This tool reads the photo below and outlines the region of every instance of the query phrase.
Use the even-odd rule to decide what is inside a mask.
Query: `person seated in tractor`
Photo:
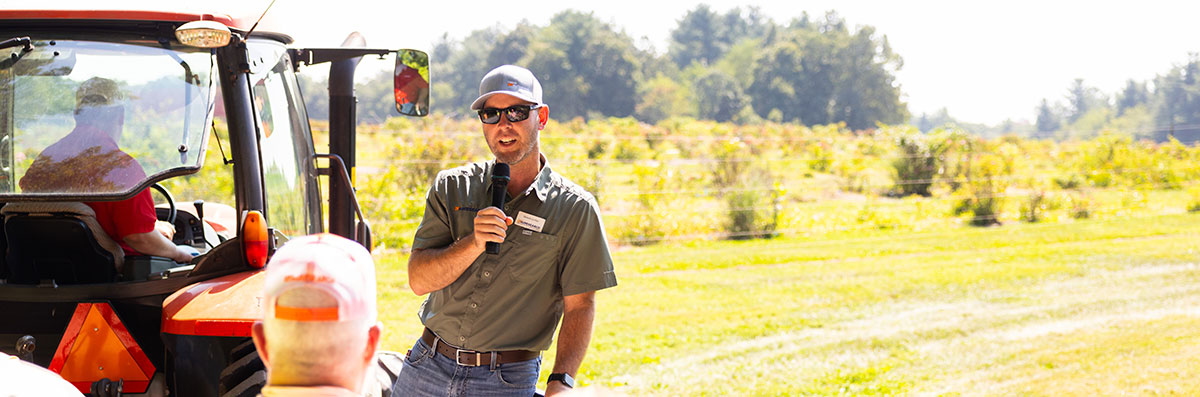
[[[377,321],[375,271],[372,256],[359,243],[331,234],[317,234],[290,240],[273,255],[266,267],[264,285],[264,317],[252,326],[252,339],[267,370],[267,381],[262,390],[262,396],[299,395],[346,396],[362,396],[366,390],[379,345],[382,325]]]
[[[123,130],[125,112],[118,84],[108,78],[94,77],[83,82],[76,92],[75,127],[70,133],[41,152],[18,183],[22,190],[28,192],[82,193],[89,192],[120,192],[143,181],[146,175],[138,161],[117,146]],[[193,255],[183,248],[175,245],[169,238],[174,234],[174,226],[157,220],[150,189],[145,189],[132,198],[120,201],[86,202],[96,213],[96,220],[106,234],[118,243],[127,255],[151,255],[169,258],[181,263],[189,262]]]

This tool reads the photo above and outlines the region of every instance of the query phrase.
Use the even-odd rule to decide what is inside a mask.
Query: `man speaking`
[[[541,84],[528,69],[506,64],[486,73],[480,84],[480,95],[472,105],[482,123],[483,137],[496,160],[471,164],[440,172],[428,194],[424,217],[416,233],[408,268],[409,285],[417,295],[429,294],[418,314],[426,329],[408,354],[393,390],[397,395],[446,396],[530,396],[535,392],[541,363],[540,352],[549,348],[560,319],[555,363],[545,390],[548,397],[571,389],[589,343],[593,326],[595,291],[617,285],[596,199],[584,189],[553,171],[539,149],[539,134],[548,120],[549,106],[543,102]],[[493,189],[504,185],[503,193],[502,208],[492,205]],[[501,163],[509,166],[509,179],[494,172]],[[498,244],[495,254],[486,253],[487,242]]]

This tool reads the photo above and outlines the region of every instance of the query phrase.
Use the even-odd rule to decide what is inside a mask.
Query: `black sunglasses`
[[[501,109],[495,108],[485,108],[478,111],[479,118],[483,124],[499,124],[501,112],[508,121],[513,123],[522,121],[528,118],[532,110],[542,107],[542,105],[538,105],[516,105]]]

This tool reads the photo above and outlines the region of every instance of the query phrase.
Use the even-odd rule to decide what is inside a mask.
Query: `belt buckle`
[[[455,360],[456,358],[456,364],[464,366],[478,366],[481,359],[481,353],[476,351],[461,349],[456,349]],[[463,353],[467,353],[468,355],[467,357],[470,357],[469,354],[475,354],[475,359],[474,364],[463,363],[462,359]]]

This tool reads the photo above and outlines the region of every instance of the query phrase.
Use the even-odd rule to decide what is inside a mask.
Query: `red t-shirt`
[[[126,255],[141,255],[124,242],[124,237],[131,234],[146,233],[155,230],[155,223],[157,219],[150,189],[146,189],[129,200],[110,202],[89,202],[85,203],[95,211],[97,221],[103,230],[122,247]]]

